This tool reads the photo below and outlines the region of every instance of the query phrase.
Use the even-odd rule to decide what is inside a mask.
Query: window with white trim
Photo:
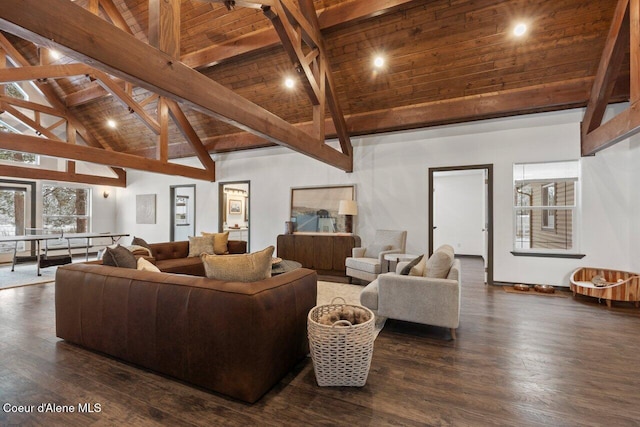
[[[91,209],[90,210],[91,189],[84,187],[68,187],[44,184],[42,188],[43,214],[43,229],[51,232],[81,233],[90,231]]]
[[[513,170],[514,186],[514,204],[513,208],[514,222],[514,252],[574,254],[578,252],[577,237],[577,231],[579,176],[579,161],[564,161],[560,162],[514,164]]]

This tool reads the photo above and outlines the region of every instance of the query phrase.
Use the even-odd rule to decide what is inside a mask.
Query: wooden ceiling
[[[395,0],[314,0],[313,4],[336,100],[344,116],[348,134],[352,136],[520,114],[586,106],[616,8],[616,0]],[[313,136],[315,109],[303,86],[304,76],[297,75],[292,59],[265,13],[260,8],[244,7],[241,0],[229,11],[222,1],[186,0],[179,2],[179,57],[185,65]],[[184,128],[169,120],[160,138],[157,119],[161,97],[143,85],[90,72],[36,81],[49,87],[76,124],[85,128],[77,139],[99,148],[158,160],[160,139],[166,138],[167,159],[194,155],[197,151],[184,135]],[[71,19],[84,20],[86,10],[147,44],[160,22],[150,11],[160,0],[76,0]],[[180,102],[180,109],[207,153],[225,152],[274,145],[276,141],[243,131],[188,102]],[[21,65],[72,64],[79,61],[75,55],[52,59],[47,50],[13,34],[23,34],[1,20],[0,28],[5,30],[0,44],[15,65],[15,53],[24,59]],[[609,102],[629,100],[629,56],[627,47]],[[327,103],[323,103],[327,139],[336,137],[336,129]],[[520,21],[528,23],[529,32],[521,39],[512,35],[513,26]],[[293,75],[298,83],[293,91],[283,88],[284,77]],[[383,69],[374,69],[372,62],[375,55],[381,55],[387,60]],[[135,59],[142,74],[149,65],[144,57]],[[107,118],[118,122],[116,130],[106,127]],[[127,57],[129,48],[122,45],[120,55]],[[128,94],[135,107],[122,101]]]

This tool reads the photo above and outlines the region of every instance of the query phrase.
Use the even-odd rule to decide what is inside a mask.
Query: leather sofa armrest
[[[233,240],[229,240],[227,244],[227,246],[229,254],[243,254],[247,252],[247,242],[245,241]]]

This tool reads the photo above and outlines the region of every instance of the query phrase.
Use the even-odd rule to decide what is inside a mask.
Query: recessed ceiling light
[[[51,56],[54,60],[56,60],[60,59],[61,55],[58,51],[52,49],[49,51]]]
[[[526,24],[522,23],[519,23],[514,27],[513,34],[518,37],[522,36],[526,33],[527,29],[527,28]]]
[[[111,128],[116,128],[117,124],[113,119],[108,119],[107,122],[107,126]]]
[[[286,87],[290,89],[294,87],[295,86],[295,82],[292,78],[288,77],[287,76],[284,83]]]
[[[376,58],[375,56],[374,63],[373,61],[375,67],[380,68],[384,65],[385,62],[383,57],[379,56],[377,56]]]

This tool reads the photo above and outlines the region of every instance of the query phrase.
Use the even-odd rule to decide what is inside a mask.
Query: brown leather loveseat
[[[254,403],[308,354],[306,327],[307,314],[316,303],[317,277],[314,271],[303,268],[252,283],[228,282],[194,276],[120,268],[88,263],[60,266],[56,273],[55,291],[56,335],[67,341],[250,403]]]
[[[149,244],[152,254],[152,261],[161,271],[165,272],[194,275],[199,276],[205,276],[205,271],[200,257],[188,257],[189,251],[189,241],[178,241],[176,242],[171,242],[155,243]],[[247,241],[229,240],[227,246],[229,254],[242,254],[247,252]]]

